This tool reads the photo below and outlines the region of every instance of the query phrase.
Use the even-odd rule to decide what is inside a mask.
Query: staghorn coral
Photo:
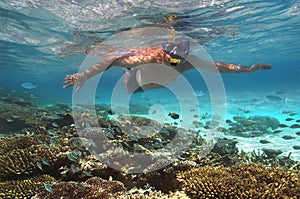
[[[217,167],[202,167],[182,172],[178,175],[178,179],[182,182],[185,193],[192,198],[300,198],[300,176],[299,172],[293,172],[285,170],[281,168],[269,168],[256,164],[244,165],[239,165],[227,168],[221,166]]]
[[[81,183],[71,181],[69,182],[62,182],[52,185],[52,193],[48,192],[49,191],[44,190],[32,198],[35,199],[54,199],[67,198],[74,199],[78,198],[91,199],[106,199],[117,198],[125,193],[124,185],[120,182],[116,181],[109,181],[102,179],[98,177],[92,177],[86,181]]]
[[[55,182],[54,178],[48,175],[42,175],[30,178],[21,180],[16,180],[0,181],[0,198],[10,199],[17,198],[30,198],[36,194],[36,193],[41,191],[44,189],[44,185],[45,183],[49,183],[50,184]]]

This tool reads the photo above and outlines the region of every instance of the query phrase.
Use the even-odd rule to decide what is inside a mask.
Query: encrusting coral
[[[10,199],[23,198],[31,198],[31,196],[35,195],[35,193],[42,191],[44,188],[44,184],[51,184],[55,182],[57,180],[52,177],[48,175],[42,175],[38,176],[22,180],[16,180],[0,181],[0,198]]]
[[[268,168],[264,166],[256,164],[244,164],[231,167],[211,167],[207,166],[193,169],[189,171],[182,172],[178,175],[178,179],[182,182],[183,190],[186,194],[192,198],[300,198],[300,176],[299,172],[293,172],[285,170],[281,168]]]

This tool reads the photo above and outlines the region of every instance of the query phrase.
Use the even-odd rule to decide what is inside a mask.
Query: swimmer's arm
[[[214,62],[219,71],[219,72],[224,73],[242,73],[244,72],[249,73],[253,72],[257,70],[267,70],[271,69],[271,68],[270,64],[254,64],[250,66],[246,66],[238,65],[230,63],[218,62]]]
[[[241,73],[245,72],[248,73],[253,72],[257,70],[266,70],[271,69],[271,66],[268,64],[254,64],[250,66],[243,66],[229,63],[219,62],[211,62],[201,59],[198,57],[194,55],[189,55],[188,60],[188,65],[190,65],[185,67],[189,69],[194,67],[196,68],[205,70],[213,72],[230,73]]]
[[[78,92],[86,80],[106,70],[112,66],[115,60],[119,59],[117,57],[115,58],[109,58],[105,59],[102,61],[93,65],[93,66],[80,73],[73,74],[69,75],[66,76],[64,80],[64,86],[62,87],[66,88],[72,86],[76,86],[76,92]]]

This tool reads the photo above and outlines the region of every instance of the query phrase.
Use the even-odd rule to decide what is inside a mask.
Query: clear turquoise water
[[[117,31],[122,30],[153,26],[170,14],[176,14],[179,18],[175,26],[176,31],[188,35],[204,47],[213,60],[248,65],[255,63],[267,63],[272,65],[272,71],[261,71],[251,74],[223,74],[223,79],[227,95],[227,117],[231,118],[235,115],[243,115],[239,108],[250,108],[253,115],[268,115],[283,119],[282,110],[292,110],[300,115],[299,103],[300,91],[300,37],[300,1],[273,1],[244,1],[240,0],[193,1],[189,3],[185,1],[140,1],[132,4],[125,1],[89,1],[85,0],[65,1],[17,1],[9,0],[0,2],[1,25],[0,34],[0,90],[1,96],[12,94],[34,101],[42,105],[46,105],[50,103],[65,102],[72,103],[72,89],[62,89],[62,81],[66,74],[75,73],[86,56],[71,53],[61,57],[60,53],[64,51],[81,49],[81,45],[86,46],[95,45],[97,41],[109,38]],[[107,102],[114,83],[123,75],[123,70],[118,68],[112,68],[105,75],[101,92],[97,92],[98,102]],[[284,90],[286,100],[280,104],[266,101],[264,96]],[[194,75],[192,70],[185,74],[193,85],[198,89],[206,91],[204,87],[198,85],[199,81]],[[21,87],[21,83],[28,81],[39,85],[36,89],[27,90]],[[149,95],[159,98],[163,92],[163,88],[155,91],[148,92]],[[263,102],[257,105],[249,105],[249,99],[258,98]],[[37,99],[30,99],[30,93],[39,96]],[[299,145],[299,139],[292,142]],[[298,151],[293,151],[296,155],[300,156]],[[143,97],[138,94],[135,98]]]

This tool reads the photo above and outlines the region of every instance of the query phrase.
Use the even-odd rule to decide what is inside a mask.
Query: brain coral
[[[187,171],[182,172],[178,175],[178,179],[182,182],[185,193],[192,198],[300,198],[300,173],[289,171],[279,168],[269,168],[256,164],[251,164],[247,165],[247,164],[230,167],[209,167],[209,166],[197,168]]]

